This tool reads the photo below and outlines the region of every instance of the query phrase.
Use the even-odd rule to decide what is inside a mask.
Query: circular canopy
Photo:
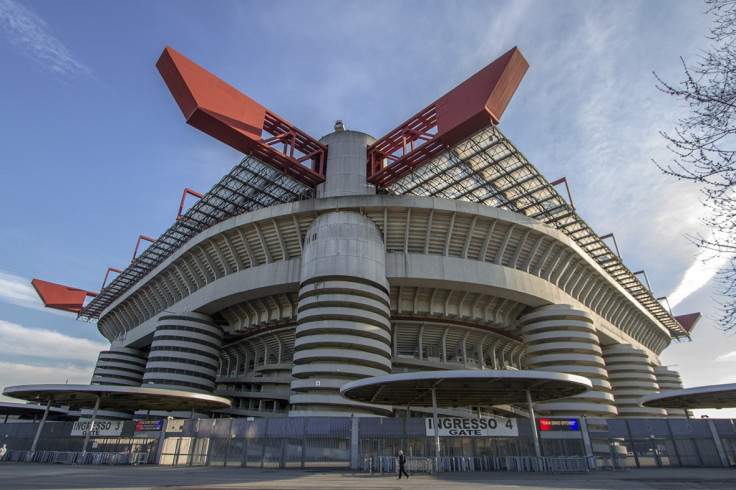
[[[720,408],[731,408],[736,407],[736,384],[723,384],[721,385],[712,385],[669,391],[648,396],[641,398],[640,404],[646,407],[665,408],[699,409]]]
[[[198,410],[212,410],[230,407],[230,399],[206,394],[157,388],[119,386],[91,385],[50,384],[48,385],[24,385],[7,387],[2,393],[6,396],[46,404],[51,400],[51,405],[85,408],[94,408],[98,397],[100,401],[99,409],[110,409],[126,411],[145,410],[175,411]]]
[[[25,403],[0,402],[0,416],[17,416],[25,419],[43,416],[46,407],[42,405]],[[59,408],[51,408],[49,411],[49,418],[69,418],[67,411]]]
[[[528,389],[532,400],[539,401],[565,397],[582,393],[590,389],[592,385],[589,379],[575,375],[541,371],[507,370],[453,370],[449,371],[428,371],[396,374],[367,378],[347,383],[341,387],[340,394],[349,399],[364,402],[387,405],[407,405],[417,407],[432,407],[431,391],[434,386],[438,407],[492,406],[525,403]]]

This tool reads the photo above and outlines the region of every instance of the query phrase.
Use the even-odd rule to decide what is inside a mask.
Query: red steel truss
[[[171,48],[166,46],[156,66],[189,124],[233,148],[268,164],[288,175],[313,188],[324,180],[326,147],[305,133],[240,92]]]
[[[368,181],[381,188],[410,172],[430,159],[485,127],[497,124],[528,68],[528,63],[519,50],[515,47],[456,87],[445,95],[377,141],[368,148],[367,167]]]
[[[36,279],[33,279],[31,283],[34,288],[46,307],[57,309],[70,312],[79,313],[83,308],[86,297],[96,297],[97,293],[48,282]]]

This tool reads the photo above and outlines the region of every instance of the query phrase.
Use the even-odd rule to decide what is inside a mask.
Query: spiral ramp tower
[[[609,417],[617,414],[608,373],[602,354],[592,315],[567,305],[550,305],[539,308],[533,312],[521,317],[520,322],[527,355],[527,367],[533,370],[552,371],[578,375],[591,379],[594,388],[586,393],[550,402],[538,403],[536,410],[562,416],[573,416],[583,414],[602,417]]]

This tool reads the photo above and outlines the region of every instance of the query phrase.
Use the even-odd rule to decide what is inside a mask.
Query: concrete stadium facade
[[[100,353],[92,384],[148,385],[215,394],[233,399],[230,416],[276,416],[360,414],[389,415],[404,407],[374,407],[340,397],[338,388],[348,381],[391,373],[449,369],[534,369],[582,375],[593,381],[594,390],[578,396],[536,405],[540,414],[581,416],[666,416],[666,411],[638,406],[640,396],[681,387],[677,373],[661,366],[657,356],[672,342],[669,330],[569,236],[545,223],[505,209],[458,200],[410,195],[376,194],[376,188],[366,183],[366,149],[376,139],[357,131],[336,131],[320,140],[328,149],[325,179],[312,198],[266,207],[232,217],[197,234],[107,307],[99,317],[98,329],[111,343],[111,350]],[[490,128],[472,138],[502,137],[497,128]],[[501,413],[519,412],[515,407],[501,407]]]

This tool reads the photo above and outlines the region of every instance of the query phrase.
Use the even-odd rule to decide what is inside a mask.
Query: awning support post
[[[536,426],[536,420],[531,397],[530,390],[526,388],[526,395],[528,407],[529,416],[531,423],[535,453],[537,458],[541,458],[541,453],[538,432]]]
[[[100,405],[101,397],[98,395],[96,399],[95,405],[92,416],[88,427],[86,433],[85,440],[83,445],[82,454],[86,454],[87,448],[91,433],[93,430],[95,421],[98,411]]]
[[[440,447],[439,430],[437,409],[436,392],[436,388],[433,386],[431,389],[432,398],[433,420],[434,431],[435,447],[435,461],[436,471],[439,472],[440,470]]]
[[[50,406],[52,401],[52,397],[49,397],[45,410],[44,414],[42,418],[33,441],[30,451],[31,454],[35,451],[37,444],[44,425],[46,421],[48,414],[50,410]]]

